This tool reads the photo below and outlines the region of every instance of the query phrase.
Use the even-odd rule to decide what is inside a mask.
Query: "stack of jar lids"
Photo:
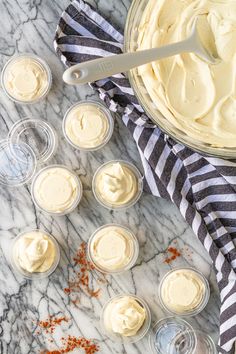
[[[53,127],[48,123],[42,120],[27,118],[15,123],[9,132],[7,139],[0,141],[0,183],[10,187],[23,185],[30,181],[35,173],[36,169],[36,166],[47,162],[55,153],[57,146],[57,135]]]

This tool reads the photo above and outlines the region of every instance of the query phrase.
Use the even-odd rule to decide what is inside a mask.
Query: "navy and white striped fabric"
[[[127,78],[121,73],[110,78],[96,82],[91,84],[112,111],[120,113],[124,123],[132,134],[138,148],[144,168],[146,181],[145,186],[146,190],[156,196],[167,198],[177,205],[181,213],[209,253],[214,265],[221,296],[221,304],[219,354],[233,353],[233,349],[236,338],[236,163],[215,158],[203,156],[176,142],[163,133],[151,123],[136,99]],[[123,46],[123,36],[116,28],[89,5],[81,0],[74,0],[63,13],[56,32],[55,41],[55,48],[62,61],[68,66],[81,62],[101,57],[121,53]]]

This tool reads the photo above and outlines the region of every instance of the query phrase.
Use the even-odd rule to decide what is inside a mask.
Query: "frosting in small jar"
[[[94,189],[97,197],[106,205],[114,207],[125,206],[131,202],[136,197],[139,192],[139,182],[137,177],[133,170],[125,163],[119,162],[111,162],[102,166],[95,175],[94,182]]]
[[[5,67],[2,78],[4,88],[9,96],[13,99],[19,101],[28,103],[36,101],[46,94],[50,87],[51,83],[51,78],[49,69],[46,63],[34,56],[25,54],[15,57],[8,62]]]
[[[75,147],[87,150],[92,150],[100,147],[104,145],[107,141],[112,133],[113,129],[113,125],[112,118],[108,117],[108,113],[104,107],[98,103],[87,101],[89,102],[81,102],[72,107],[66,114],[63,123],[63,127],[66,138],[72,143]]]
[[[184,53],[143,65],[138,68],[138,73],[142,78],[143,83],[154,104],[169,122],[188,136],[204,143],[217,147],[236,147],[236,33],[236,2],[232,0],[187,0],[183,1],[171,0],[149,0],[138,27],[139,33],[137,43],[138,50],[154,48],[184,40],[190,35],[194,22],[198,18],[200,35],[210,50],[215,45],[221,61],[215,65],[207,63],[194,53]],[[207,29],[211,29],[215,43],[212,43],[212,37]]]
[[[206,284],[203,278],[196,271],[189,269],[179,269],[171,271],[169,274],[167,274],[162,283],[160,293],[162,302],[166,308],[175,313],[180,314],[185,314],[190,313],[199,308],[202,304],[207,292]]]
[[[145,308],[134,298],[130,296],[124,296],[122,297],[116,298],[110,301],[107,305],[104,311],[104,318],[103,316],[104,325],[107,331],[122,335],[122,336],[127,337],[135,336],[139,331],[143,325],[147,315]]]
[[[27,233],[22,234],[19,238],[15,243],[13,249],[13,257],[15,264],[24,270],[30,273],[38,272],[42,273],[48,271],[52,266],[54,262],[56,255],[56,250],[55,245],[47,234],[39,231],[32,231]]]
[[[61,214],[71,211],[79,202],[82,192],[82,187],[79,178],[71,171],[65,167],[61,166],[49,166],[38,173],[35,177],[32,186],[32,195],[36,205],[45,211],[50,213]]]
[[[91,259],[94,264],[99,270],[107,272],[120,271],[124,270],[131,262],[134,258],[135,252],[137,257],[136,247],[138,249],[137,241],[128,229],[115,224],[113,225],[108,225],[101,228],[94,233],[91,238],[91,242],[89,242],[89,254]]]

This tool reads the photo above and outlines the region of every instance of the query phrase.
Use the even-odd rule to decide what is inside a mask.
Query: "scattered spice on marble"
[[[169,247],[167,250],[170,255],[171,256],[169,256],[164,259],[164,263],[170,264],[171,263],[179,257],[181,256],[181,254],[179,250],[175,247]]]
[[[46,333],[50,333],[53,334],[57,326],[61,325],[62,322],[68,322],[68,318],[67,318],[64,316],[59,317],[55,317],[51,315],[47,319],[39,321],[37,324],[40,328],[46,331]],[[39,334],[38,330],[36,333],[37,334]]]
[[[192,261],[193,260],[192,255],[193,257],[193,251],[187,246],[184,246],[181,250],[181,254],[182,252],[183,256],[189,259],[189,261]]]
[[[72,352],[75,349],[81,349],[83,350],[85,354],[94,354],[98,352],[99,350],[99,346],[92,340],[87,339],[83,337],[77,337],[69,335],[69,336],[65,338],[63,336],[61,339],[62,344],[62,348],[46,351],[41,352],[41,354],[60,354]]]
[[[73,292],[77,292],[81,290],[82,289],[91,297],[98,297],[101,289],[95,290],[92,289],[89,284],[90,280],[90,272],[95,269],[94,268],[93,264],[87,259],[86,244],[84,241],[80,246],[74,258],[73,259],[75,263],[75,267],[73,271],[74,276],[68,283],[68,287],[64,288],[64,292],[68,294],[70,294]]]

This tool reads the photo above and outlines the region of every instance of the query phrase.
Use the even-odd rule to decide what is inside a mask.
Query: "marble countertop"
[[[144,194],[139,202],[127,211],[108,211],[96,203],[91,190],[92,175],[100,164],[111,159],[122,158],[134,162],[141,170],[141,164],[137,150],[128,132],[117,117],[115,125],[115,132],[109,144],[100,151],[92,153],[79,152],[70,147],[62,136],[61,125],[62,118],[67,109],[76,101],[93,97],[93,92],[88,86],[76,87],[64,86],[62,80],[63,66],[55,54],[52,42],[55,30],[60,14],[70,1],[65,0],[55,1],[29,0],[2,0],[0,4],[1,22],[0,45],[0,68],[15,52],[34,52],[46,60],[52,69],[53,77],[53,87],[46,100],[34,105],[21,105],[12,103],[0,90],[0,137],[4,138],[14,122],[24,117],[33,117],[49,121],[59,133],[59,146],[53,162],[65,164],[74,169],[80,175],[84,189],[84,195],[79,208],[68,216],[58,217],[51,217],[35,209],[30,194],[28,185],[12,190],[0,187],[0,354],[17,354],[38,353],[45,349],[56,349],[60,344],[60,338],[69,334],[97,339],[100,346],[100,353],[106,354],[117,353],[139,354],[150,353],[147,338],[133,345],[123,345],[114,343],[102,335],[99,323],[99,315],[104,304],[111,296],[125,292],[136,294],[144,298],[151,308],[153,322],[166,315],[160,306],[157,295],[160,278],[171,268],[179,266],[193,266],[203,272],[210,281],[211,297],[208,305],[202,313],[191,320],[195,327],[208,332],[217,341],[219,318],[219,297],[214,272],[208,255],[180,214],[177,208],[169,202]],[[92,232],[101,225],[112,222],[121,223],[131,228],[136,234],[140,243],[140,255],[136,266],[125,274],[114,277],[107,277],[107,283],[99,282],[100,275],[94,271],[91,280],[95,289],[99,285],[101,292],[99,298],[91,298],[83,291],[78,292],[79,303],[74,303],[63,290],[67,285],[72,268],[73,256],[83,240],[87,241]],[[9,263],[9,253],[12,240],[18,233],[33,228],[41,228],[53,234],[59,241],[61,248],[61,260],[59,266],[50,278],[31,282],[24,279],[13,271]],[[131,0],[93,0],[93,5],[115,19],[119,25],[123,26]],[[69,317],[70,321],[57,328],[53,334],[39,333],[35,321],[44,320],[49,314]],[[170,244],[182,249],[182,256],[170,265],[163,262]]]

